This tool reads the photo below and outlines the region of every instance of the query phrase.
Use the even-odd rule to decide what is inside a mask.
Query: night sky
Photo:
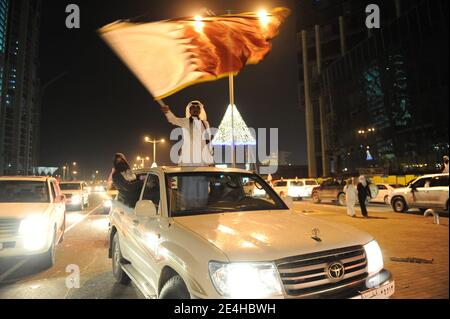
[[[290,8],[293,12],[281,29],[280,35],[273,41],[273,49],[263,62],[255,66],[247,66],[235,80],[236,92],[236,104],[249,127],[280,128],[280,151],[293,151],[293,163],[306,164],[305,117],[298,104],[297,41],[295,23],[294,1],[237,0],[217,1],[195,1],[167,0],[163,1],[131,0],[48,1],[43,2],[40,69],[41,84],[45,87],[42,105],[40,166],[58,166],[75,161],[79,163],[79,171],[85,179],[97,169],[105,177],[110,170],[113,153],[123,152],[132,160],[138,155],[152,156],[152,145],[143,143],[144,136],[168,139],[173,126],[168,123],[150,94],[97,35],[96,30],[113,21],[145,15],[152,21],[195,15],[198,10],[205,7],[218,14],[226,13],[228,9],[235,13],[282,6]],[[183,117],[186,103],[197,98],[205,104],[210,125],[218,127],[228,104],[228,79],[196,85],[183,90],[164,100],[176,115]],[[65,26],[65,7],[71,3],[79,4],[81,11],[81,29],[68,30]],[[169,164],[169,145],[158,146],[158,164]]]

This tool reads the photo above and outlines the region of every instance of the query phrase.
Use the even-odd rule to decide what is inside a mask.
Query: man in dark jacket
[[[128,163],[124,155],[119,153],[115,155],[114,164],[114,168],[112,174],[112,182],[114,186],[119,192],[118,199],[126,205],[130,207],[134,207],[139,199],[140,193],[144,183],[140,180],[136,179],[136,176],[132,172]]]
[[[368,218],[368,213],[366,205],[366,201],[368,197],[371,198],[369,186],[365,177],[366,176],[360,176],[359,178],[359,182],[357,186],[358,195],[358,199],[361,210],[361,212],[364,218]]]

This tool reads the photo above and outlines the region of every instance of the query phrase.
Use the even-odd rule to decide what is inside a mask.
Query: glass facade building
[[[448,0],[426,0],[404,12],[401,16],[379,30],[375,31],[365,40],[327,67],[321,78],[321,92],[324,98],[326,111],[329,118],[330,150],[336,173],[343,172],[357,173],[372,168],[380,172],[396,174],[434,172],[439,171],[443,155],[448,155],[448,113],[449,109],[448,90]]]
[[[316,168],[310,171],[310,175],[323,176],[358,173],[370,171],[395,174],[439,171],[443,155],[448,153],[448,2],[443,0],[299,0],[297,8],[297,28],[299,32],[299,98],[301,111],[314,113],[306,123],[306,129],[309,134],[308,147],[308,165]],[[370,4],[378,4],[381,15],[381,29],[367,29],[366,24],[366,7]]]
[[[24,175],[31,174],[33,167],[37,166],[40,108],[38,66],[40,17],[41,0],[22,0],[6,1],[0,0],[0,45],[1,59],[0,64],[1,68],[0,109],[0,174],[11,175]]]

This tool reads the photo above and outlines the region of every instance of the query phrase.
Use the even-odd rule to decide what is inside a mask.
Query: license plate
[[[377,288],[361,294],[362,299],[384,299],[389,297],[393,295],[395,291],[395,282],[392,282],[379,288]]]

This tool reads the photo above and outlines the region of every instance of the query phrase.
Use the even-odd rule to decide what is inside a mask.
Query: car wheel
[[[42,265],[43,269],[48,269],[53,267],[55,263],[56,247],[55,243],[56,239],[56,228],[54,228],[53,235],[52,243],[49,249],[42,257]]]
[[[184,282],[180,276],[176,275],[170,279],[166,282],[161,290],[159,297],[161,299],[190,299],[190,295],[186,286]]]
[[[113,275],[117,282],[125,285],[129,283],[130,282],[130,278],[128,276],[123,270],[121,266],[122,257],[120,249],[119,241],[119,237],[117,233],[114,236],[112,244],[112,269]]]
[[[384,197],[384,202],[386,205],[390,205],[389,198],[389,196],[388,195]]]
[[[345,195],[344,193],[340,193],[338,196],[338,204],[341,206],[346,206],[346,200]]]
[[[312,196],[313,203],[318,204],[321,202],[320,197],[318,193],[313,193]]]
[[[407,211],[408,209],[405,200],[402,198],[395,198],[393,201],[392,206],[395,212],[403,213]]]

